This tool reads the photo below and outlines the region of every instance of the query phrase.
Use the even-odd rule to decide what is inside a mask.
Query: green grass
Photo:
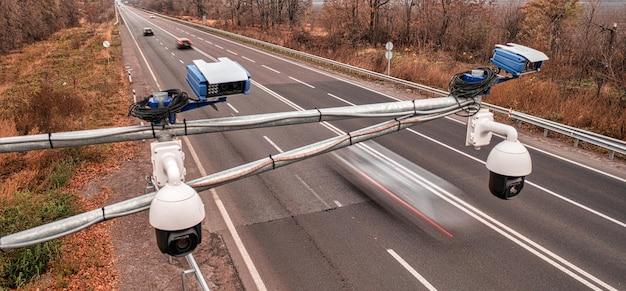
[[[6,199],[0,200],[0,236],[37,226],[75,213],[76,208],[73,196],[69,193],[51,190],[41,194],[34,193],[27,191],[15,193],[14,197],[10,201]],[[55,240],[30,247],[13,250],[0,254],[0,290],[4,288],[16,288],[22,286],[30,280],[38,276],[44,272],[51,260],[58,256],[61,246],[60,241]],[[67,174],[69,164],[61,163],[53,172],[58,185],[65,183],[72,174]]]
[[[58,189],[66,185],[73,173],[73,170],[75,166],[75,162],[71,159],[67,159],[62,161],[56,165],[49,177],[49,184],[51,189]]]

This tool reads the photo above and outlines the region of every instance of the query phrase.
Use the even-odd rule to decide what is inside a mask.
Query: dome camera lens
[[[175,247],[178,251],[183,252],[184,252],[189,248],[191,244],[191,239],[190,241],[189,235],[185,235],[185,236],[177,238],[176,239],[174,242]]]

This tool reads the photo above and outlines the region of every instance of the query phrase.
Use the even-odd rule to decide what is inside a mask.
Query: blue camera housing
[[[495,66],[511,74],[515,78],[528,73],[538,72],[540,69],[544,61],[548,60],[548,58],[543,52],[524,46],[512,43],[508,43],[507,45],[496,45],[491,61]]]

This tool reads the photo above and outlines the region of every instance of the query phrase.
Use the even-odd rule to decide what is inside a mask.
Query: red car
[[[178,38],[176,41],[176,45],[178,49],[182,49],[191,48],[192,44],[191,40],[190,40],[186,38]]]

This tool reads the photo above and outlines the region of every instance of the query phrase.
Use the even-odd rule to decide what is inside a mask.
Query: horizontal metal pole
[[[164,18],[209,32],[278,52],[286,54],[317,63],[324,64],[347,71],[360,74],[369,77],[404,85],[411,88],[437,96],[448,96],[450,92],[436,88],[420,84],[381,73],[350,65],[326,58],[259,40],[234,33],[186,21],[144,9],[144,10],[158,15]],[[499,106],[483,102],[482,105],[496,112],[504,114],[510,114],[511,118],[517,120],[528,123],[541,128],[556,132],[563,135],[578,139],[597,146],[626,155],[626,141],[621,140],[585,130],[516,111],[511,111]]]
[[[145,210],[149,208],[150,204],[156,193],[152,192],[147,194],[83,213],[69,217],[10,235],[5,236],[0,238],[0,250],[5,250],[29,246],[39,243],[55,239],[84,229],[92,225],[106,220],[131,214]]]
[[[378,124],[331,138],[312,144],[308,145],[255,161],[233,168],[210,175],[189,181],[188,184],[198,191],[202,191],[232,182],[249,176],[256,175],[281,167],[315,156],[339,149],[367,140],[398,131],[405,128],[412,126],[418,123],[438,118],[460,111],[462,109],[454,109],[449,112],[427,116],[416,116],[400,118]]]
[[[154,138],[164,133],[173,136],[180,136],[248,129],[330,121],[355,118],[395,117],[416,113],[425,114],[436,112],[458,104],[454,97],[443,97],[441,98],[423,99],[352,106],[337,107],[288,112],[260,114],[190,121],[157,127],[137,125],[133,126],[76,131],[0,138],[0,153],[19,152],[44,149],[74,147],[79,146],[128,141],[141,140]],[[472,101],[462,100],[462,105]]]
[[[365,128],[351,132],[265,158],[186,182],[199,192],[281,167],[309,158],[352,145],[357,143],[401,130],[421,122],[427,121],[455,113],[463,109],[455,107],[446,112],[422,116],[401,117]],[[144,195],[80,214],[6,236],[0,238],[0,250],[5,250],[28,246],[58,238],[81,230],[89,226],[102,221],[131,214],[148,209],[156,193],[152,192]]]

